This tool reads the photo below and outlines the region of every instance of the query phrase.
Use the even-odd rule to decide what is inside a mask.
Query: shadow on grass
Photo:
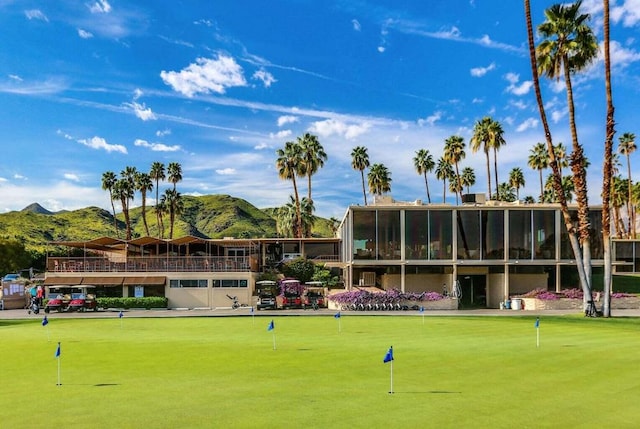
[[[430,391],[400,391],[388,392],[391,394],[460,394],[463,392],[459,391],[455,391],[437,390],[432,390]]]

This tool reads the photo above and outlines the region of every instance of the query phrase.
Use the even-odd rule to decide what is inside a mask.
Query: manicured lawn
[[[266,317],[233,317],[58,319],[50,314],[48,328],[41,325],[42,318],[0,322],[1,355],[0,428],[166,428],[261,427],[472,428],[571,428],[636,428],[640,421],[639,393],[640,389],[640,319],[586,319],[578,316],[541,318],[538,349],[533,317],[437,317],[416,315],[386,316],[342,316],[338,333],[338,320],[331,316],[275,316],[276,351]],[[391,365],[381,362],[390,345],[394,346],[393,379],[394,394],[389,394]],[[58,362],[54,356],[58,340],[61,344],[61,386],[56,386]]]

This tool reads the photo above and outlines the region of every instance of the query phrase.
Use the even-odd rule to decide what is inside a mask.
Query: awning
[[[44,286],[65,285],[79,285],[83,282],[83,277],[53,277],[47,276],[44,281]]]
[[[144,276],[140,277],[124,277],[123,285],[166,285],[166,277],[162,276]]]
[[[123,277],[84,277],[82,285],[110,286],[121,286],[123,282]]]

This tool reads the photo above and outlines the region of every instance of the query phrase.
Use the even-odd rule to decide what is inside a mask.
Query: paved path
[[[158,310],[123,310],[124,317],[194,317],[251,316],[250,308],[242,308],[234,310],[227,308],[219,308],[215,309],[169,310],[162,309]],[[574,310],[508,310],[486,309],[477,309],[473,310],[425,310],[425,316],[521,316],[537,316],[580,315],[581,312]],[[312,310],[254,310],[254,315],[260,317],[266,316],[270,317],[281,316],[334,316],[338,310],[321,309],[316,311]],[[52,312],[47,316],[51,318],[111,318],[118,317],[120,310],[114,309],[94,312],[66,312],[62,313]],[[421,314],[416,311],[341,311],[343,317],[368,315],[385,316],[417,316]],[[0,311],[0,320],[39,318],[43,318],[45,314],[42,310],[38,315],[30,314],[24,309]],[[612,317],[640,317],[640,308],[630,310],[612,310]]]

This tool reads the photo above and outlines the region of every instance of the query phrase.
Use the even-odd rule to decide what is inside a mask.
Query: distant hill
[[[50,212],[36,202],[21,210],[0,214],[0,238],[17,239],[24,243],[27,249],[38,252],[46,252],[48,242],[57,241],[86,240],[104,236],[116,236],[114,229],[114,220],[111,212],[97,207],[88,207],[72,211]],[[260,238],[276,236],[276,222],[273,208],[260,210],[245,200],[227,195],[208,195],[196,197],[183,195],[184,211],[175,221],[173,238],[190,235],[206,238],[234,237],[239,238]],[[146,236],[142,214],[142,208],[130,209],[130,215],[134,237]],[[313,236],[322,237],[332,237],[331,223],[328,219],[317,218],[313,231]],[[147,207],[147,222],[152,236],[157,236],[157,226],[156,215],[153,207]],[[125,225],[122,213],[116,213],[119,237],[125,238]],[[169,237],[169,220],[167,215],[164,220],[165,228],[165,237]]]

